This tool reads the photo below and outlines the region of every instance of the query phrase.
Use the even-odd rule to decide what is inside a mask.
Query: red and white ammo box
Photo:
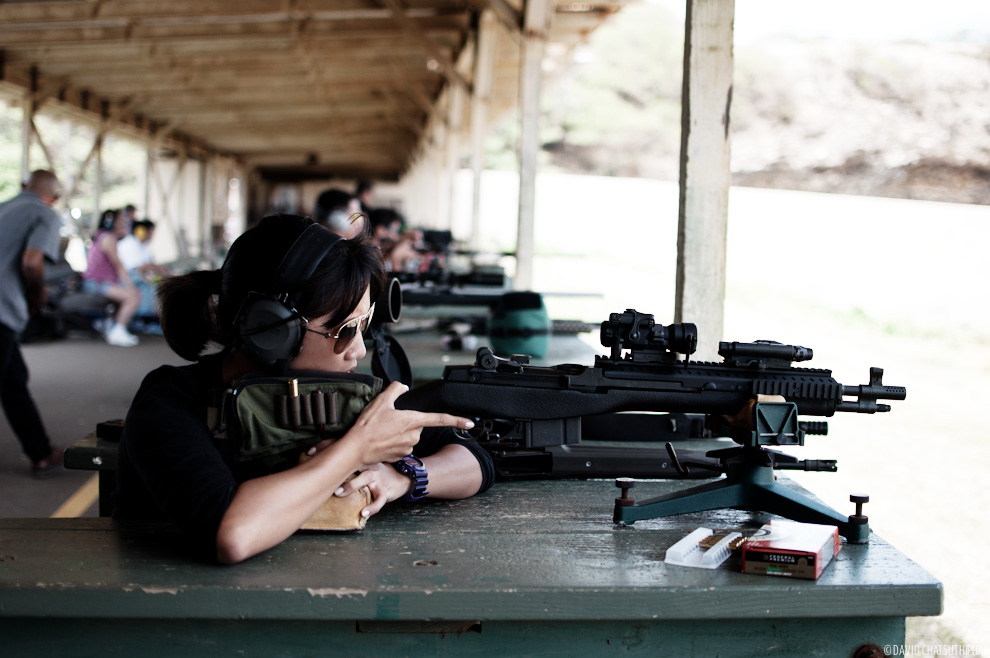
[[[758,532],[746,540],[742,546],[742,569],[743,573],[810,579],[817,579],[831,560],[841,550],[841,540],[836,526],[812,524],[783,520],[773,520],[763,525]]]

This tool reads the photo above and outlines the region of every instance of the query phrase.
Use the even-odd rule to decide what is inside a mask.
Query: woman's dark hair
[[[300,215],[274,214],[264,218],[234,241],[220,270],[195,272],[167,279],[159,286],[160,320],[163,332],[170,347],[182,358],[192,361],[197,360],[211,341],[227,348],[235,346],[237,338],[234,323],[248,294],[254,292],[270,295],[290,293],[296,310],[304,317],[313,318],[330,314],[329,326],[343,322],[360,302],[365,290],[369,289],[373,301],[384,292],[386,280],[381,252],[362,235],[337,242],[322,259],[310,279],[295,290],[273,290],[272,285],[282,260],[303,231],[315,221]]]
[[[120,210],[114,209],[109,209],[102,212],[97,229],[98,230],[113,230],[115,221],[120,213]]]

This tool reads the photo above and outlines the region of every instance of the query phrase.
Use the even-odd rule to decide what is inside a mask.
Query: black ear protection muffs
[[[267,293],[251,292],[245,300],[234,322],[234,328],[238,338],[238,347],[260,364],[270,366],[279,361],[289,361],[299,353],[305,331],[305,321],[294,307],[295,302],[294,295],[302,285],[307,282],[328,252],[335,244],[344,239],[318,224],[312,224],[303,231],[290,248],[281,262]]]

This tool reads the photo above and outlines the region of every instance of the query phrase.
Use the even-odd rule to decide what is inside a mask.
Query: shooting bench
[[[0,520],[0,633],[9,656],[202,655],[468,656],[513,655],[609,656],[639,651],[644,655],[779,655],[853,656],[863,645],[902,645],[906,617],[941,614],[941,583],[875,534],[864,545],[846,545],[817,582],[740,574],[729,561],[713,571],[664,564],[665,550],[697,527],[756,529],[767,515],[725,510],[642,521],[632,527],[611,523],[615,487],[611,481],[528,481],[496,484],[489,492],[464,501],[388,505],[362,532],[346,534],[298,534],[277,547],[236,567],[197,563],[174,548],[171,533],[124,529],[105,518]],[[638,482],[639,495],[660,495],[692,484],[681,481]]]

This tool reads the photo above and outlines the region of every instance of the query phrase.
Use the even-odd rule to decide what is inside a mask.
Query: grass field
[[[985,252],[990,239],[990,207],[733,187],[730,193],[726,304],[724,340],[770,339],[814,348],[812,367],[829,368],[842,384],[867,384],[869,366],[884,367],[886,384],[907,386],[908,398],[882,417],[846,413],[830,419],[830,433],[792,451],[801,457],[839,460],[838,473],[803,473],[793,476],[835,509],[852,512],[849,493],[868,492],[871,528],[944,582],[946,611],[940,618],[909,620],[909,644],[963,644],[990,649],[990,598],[980,566],[990,535],[986,517],[990,491],[985,485],[990,444],[982,434],[983,396],[990,392],[990,313],[986,305],[990,268]],[[551,317],[600,322],[611,313],[629,308],[654,314],[658,323],[672,322],[678,200],[676,182],[546,175],[537,179],[535,290],[552,293],[594,293],[596,297],[545,296]],[[491,171],[482,181],[482,234],[493,249],[511,249],[515,228],[517,176]],[[470,180],[465,174],[459,206],[468,217]]]

